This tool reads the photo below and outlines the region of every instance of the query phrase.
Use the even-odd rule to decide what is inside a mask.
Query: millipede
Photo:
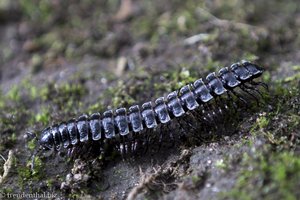
[[[123,155],[138,153],[140,149],[147,150],[150,142],[155,140],[159,145],[163,141],[170,143],[177,138],[181,138],[191,132],[195,135],[199,135],[207,133],[211,127],[215,127],[220,121],[224,120],[218,116],[225,116],[224,111],[232,108],[237,110],[241,107],[236,104],[249,105],[249,99],[252,99],[259,103],[259,98],[263,96],[260,89],[260,85],[268,91],[267,83],[257,81],[253,81],[262,75],[265,69],[251,62],[242,60],[227,67],[221,68],[217,73],[213,72],[208,74],[205,79],[201,78],[170,93],[165,97],[159,97],[154,102],[150,101],[140,105],[133,105],[127,109],[123,107],[113,110],[108,110],[102,113],[94,113],[90,115],[85,114],[75,119],[53,125],[41,131],[39,142],[41,149],[59,151],[62,149],[66,149],[70,150],[83,145],[88,145],[95,142],[99,148],[99,152],[105,151],[107,145]],[[182,133],[171,129],[176,123],[180,129],[186,129]],[[198,123],[200,128],[196,132],[194,123]]]

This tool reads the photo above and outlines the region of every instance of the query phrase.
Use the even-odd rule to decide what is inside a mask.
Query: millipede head
[[[243,60],[242,63],[242,64],[249,72],[252,76],[252,78],[256,78],[260,76],[261,76],[264,71],[263,68],[259,67],[258,65],[251,63],[248,61]]]

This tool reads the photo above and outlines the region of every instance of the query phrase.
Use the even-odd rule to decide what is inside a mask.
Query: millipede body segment
[[[229,67],[225,67],[219,70],[217,74],[215,72],[209,73],[205,79],[199,79],[194,82],[184,86],[177,91],[170,92],[166,97],[161,97],[157,98],[154,103],[150,101],[145,103],[141,107],[138,105],[134,105],[128,108],[121,108],[114,110],[105,111],[102,115],[99,113],[95,113],[89,116],[85,115],[80,116],[77,120],[73,119],[69,121],[54,125],[43,130],[40,137],[39,143],[45,149],[54,149],[58,150],[62,147],[67,148],[75,147],[80,144],[97,141],[102,144],[108,141],[118,140],[119,150],[123,152],[126,151],[134,152],[137,148],[137,143],[135,139],[138,135],[142,134],[146,131],[153,130],[159,125],[165,125],[170,123],[174,118],[178,119],[183,118],[186,113],[199,112],[213,100],[217,101],[222,96],[227,95],[230,99],[234,96],[240,100],[246,102],[242,95],[239,95],[234,89],[238,87],[249,94],[249,92],[254,90],[260,92],[254,87],[257,85],[265,86],[265,84],[260,82],[254,82],[253,79],[262,75],[263,69],[257,65],[247,61],[233,64]]]

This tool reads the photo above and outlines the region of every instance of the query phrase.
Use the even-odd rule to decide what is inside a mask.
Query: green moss
[[[299,181],[300,177],[300,158],[292,153],[288,152],[283,152],[279,153],[275,153],[267,156],[263,154],[259,154],[254,157],[248,155],[243,158],[242,164],[243,168],[239,173],[239,177],[233,189],[225,194],[223,193],[224,196],[231,199],[297,199],[296,195],[298,189],[300,185]]]
[[[35,149],[36,149],[36,140],[34,139],[32,140],[30,140],[27,144],[29,149],[32,151]]]
[[[3,57],[3,62],[6,62],[10,60],[13,56],[13,50],[11,48],[7,47],[3,47],[2,52],[1,52],[3,55],[2,59]]]
[[[30,77],[26,78],[24,78],[21,82],[20,86],[18,86],[22,89],[21,90],[25,91],[26,94],[24,95],[30,96],[28,97],[32,100],[37,100],[35,99],[39,98],[40,92],[38,87],[33,84],[32,83],[30,79],[32,78]]]
[[[30,158],[28,161],[26,165],[27,166],[18,165],[17,169],[19,186],[22,188],[30,186],[33,183],[31,182],[41,181],[41,179],[45,176],[44,171],[44,164],[38,156],[35,156],[34,159],[34,166],[32,170],[31,169],[32,161]]]
[[[295,65],[290,67],[293,69],[294,72],[293,75],[286,77],[285,77],[278,79],[275,81],[277,85],[276,84],[276,89],[277,87],[281,88],[284,83],[284,85],[289,84],[289,88],[294,90],[296,90],[292,88],[298,88],[298,81],[300,78],[300,74],[299,65]]]
[[[10,137],[10,139],[12,143],[16,143],[17,137],[15,133],[12,133]]]
[[[49,90],[49,88],[47,84],[46,86],[44,86],[40,88],[39,89],[39,97],[40,97],[42,101],[47,101],[49,98],[48,94],[49,95],[50,95]]]
[[[48,188],[52,188],[53,186],[54,179],[53,181],[53,179],[49,179],[45,181],[47,182],[46,183]]]
[[[49,109],[45,108],[47,107],[42,107],[42,108],[39,113],[34,116],[34,121],[35,123],[38,122],[43,124],[44,125],[48,123],[49,123],[50,117]]]
[[[17,171],[18,173],[18,185],[23,189],[25,183],[29,181],[31,177],[31,173],[30,168],[26,167],[18,167]]]
[[[51,16],[52,10],[51,4],[49,1],[45,0],[21,0],[20,2],[19,0],[21,10],[25,16],[38,23],[45,23],[49,21]]]
[[[262,116],[258,118],[257,119],[256,121],[259,128],[262,129],[266,127],[267,127],[267,126],[269,123],[269,121],[266,116]]]
[[[89,106],[86,111],[88,114],[93,114],[91,113],[99,112],[103,111],[105,108],[103,104],[99,102],[96,102],[96,103]]]
[[[117,85],[115,86],[109,87],[104,96],[106,97],[110,97],[112,100],[111,99],[112,104],[111,104],[113,108],[117,108],[121,106],[133,105],[131,104],[135,103],[135,99],[129,94],[128,93],[126,89],[126,84],[122,81],[118,81]]]
[[[258,55],[257,57],[256,55],[249,52],[247,52],[243,55],[243,59],[250,61],[254,61],[254,60],[258,59]]]
[[[271,144],[275,146],[279,150],[288,149],[292,146],[297,145],[298,140],[296,139],[291,142],[289,138],[294,137],[293,134],[299,130],[299,124],[300,118],[298,114],[299,106],[292,101],[298,101],[297,93],[299,95],[299,90],[295,88],[290,88],[288,89],[281,86],[276,86],[277,88],[273,94],[273,98],[266,101],[273,105],[273,110],[267,113],[263,113],[256,119],[256,123],[253,124],[251,131],[254,135],[260,135],[264,136],[267,141]]]
[[[176,85],[173,89],[178,89],[185,85],[186,85],[195,81],[198,77],[194,76],[192,76],[190,70],[184,67],[183,67],[179,74],[174,76],[175,80],[176,81],[178,81]],[[174,75],[174,73],[172,74]]]
[[[292,69],[295,71],[300,71],[300,65],[296,65],[292,66]]]
[[[177,35],[185,35],[196,31],[193,31],[199,29],[199,19],[197,11],[197,7],[202,5],[204,3],[199,2],[189,1],[183,1],[185,2],[175,3],[173,1],[172,5],[173,9],[169,10],[164,10],[156,4],[149,2],[145,2],[145,9],[144,15],[139,16],[139,20],[133,20],[131,24],[132,33],[138,38],[143,37],[148,37],[152,44],[158,44],[161,38],[167,35],[169,39],[177,40]],[[176,7],[177,4],[180,4],[180,6]]]
[[[39,54],[34,54],[31,59],[32,73],[34,74],[38,72],[42,69],[43,61],[43,57]]]
[[[14,191],[14,189],[9,187],[3,186],[5,187],[0,188],[0,194],[1,194],[0,197],[3,197],[1,195],[6,194],[12,194]]]
[[[3,109],[5,105],[4,96],[2,93],[1,88],[0,91],[0,109]]]
[[[168,92],[180,89],[183,86],[193,82],[197,79],[199,78],[198,75],[191,70],[190,71],[191,66],[187,66],[183,65],[182,64],[181,69],[179,72],[176,70],[164,72],[162,75],[166,81],[162,82],[155,82],[154,85],[154,91],[159,92],[160,95],[165,92]]]
[[[37,156],[35,156],[34,161],[34,165],[31,176],[34,178],[32,179],[39,180],[45,175],[43,173],[44,165],[41,159]],[[31,164],[31,160],[30,159],[30,163],[27,164]]]
[[[288,117],[288,122],[289,122],[288,126],[289,124],[288,129],[290,131],[297,130],[298,126],[299,128],[300,122],[300,116],[296,114],[290,114]]]
[[[79,193],[72,193],[67,196],[71,199],[81,199],[79,198],[83,195]]]
[[[219,68],[220,64],[219,62],[214,60],[210,58],[209,58],[205,66],[205,69],[211,72],[214,71],[215,71]]]
[[[240,171],[237,181],[233,189],[226,193],[222,193],[223,197],[230,199],[296,199],[297,190],[300,186],[300,173],[299,169],[300,165],[300,160],[296,151],[292,152],[299,144],[299,139],[296,135],[299,130],[299,123],[300,119],[298,114],[299,108],[294,102],[299,101],[299,89],[293,86],[297,82],[293,81],[289,83],[289,87],[285,88],[282,84],[276,84],[272,93],[273,97],[269,102],[275,109],[259,116],[256,121],[251,130],[253,136],[255,140],[263,136],[265,143],[261,149],[257,150],[254,142],[242,144],[248,146],[255,151],[244,153],[242,161],[239,167]]]
[[[300,72],[297,73],[291,76],[284,78],[283,82],[285,82],[285,83],[293,81],[298,80],[300,79]]]
[[[269,83],[271,79],[271,75],[269,71],[265,71],[263,74],[262,78],[263,82],[268,83]]]
[[[262,132],[262,133],[264,136],[268,141],[269,142],[274,145],[279,145],[284,144],[287,140],[288,138],[285,136],[281,136],[279,137],[277,136],[273,133],[269,131],[265,131],[267,132]]]
[[[222,169],[226,169],[227,166],[226,165],[223,159],[219,159],[221,160],[216,160],[215,162],[215,166],[218,168]]]
[[[6,95],[8,99],[13,101],[18,102],[20,100],[21,96],[20,91],[20,87],[17,85],[12,85],[11,89],[9,91]]]
[[[201,176],[195,175],[191,177],[192,179],[193,184],[196,185],[197,185],[203,180]]]
[[[185,32],[190,31],[195,28],[197,27],[198,21],[196,16],[195,15],[195,6],[193,9],[191,8],[188,10],[183,10],[178,13],[175,18],[176,19],[177,27],[177,28],[179,31],[184,33]]]
[[[87,93],[87,89],[86,88],[83,84],[77,83],[65,83],[67,84],[55,85],[49,85],[49,89],[47,90],[47,94],[44,95],[46,96],[48,101],[52,101],[58,108],[59,113],[60,112],[67,113],[76,113],[80,109],[82,105],[81,98]]]
[[[0,138],[0,152],[5,150],[13,148],[17,141],[16,130],[16,121],[20,115],[18,115],[17,111],[10,111],[9,115],[5,114],[5,113],[9,112],[8,109],[13,109],[10,107],[4,107],[3,113],[2,115],[2,110],[0,110],[0,133],[4,133]],[[15,118],[10,117],[14,114]]]

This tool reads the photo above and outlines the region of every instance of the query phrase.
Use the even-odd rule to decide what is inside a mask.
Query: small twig
[[[236,27],[241,29],[246,27],[247,28],[253,28],[257,29],[258,28],[262,28],[260,27],[244,23],[232,21],[230,20],[221,19],[212,14],[206,10],[202,8],[198,7],[200,8],[198,8],[201,13],[203,13],[207,16],[212,20],[211,22],[216,24],[217,25],[221,26],[228,25],[232,25]]]
[[[11,150],[10,149],[7,160],[4,159],[3,155],[2,157],[1,155],[2,159],[6,160],[5,161],[5,162],[3,166],[4,171],[2,177],[0,174],[0,185],[2,184],[4,180],[7,176],[10,170],[13,163],[13,151]]]
[[[133,15],[134,10],[133,8],[133,4],[132,0],[122,0],[121,3],[120,7],[118,11],[114,17],[112,18],[117,22],[121,22],[126,20]]]
[[[6,160],[0,153],[0,157],[4,160],[5,163],[6,161]]]

